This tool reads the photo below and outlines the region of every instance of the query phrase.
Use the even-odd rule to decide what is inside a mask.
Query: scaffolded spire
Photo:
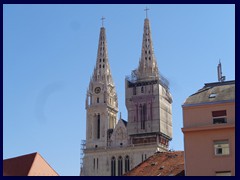
[[[139,63],[138,71],[137,75],[139,80],[144,80],[157,79],[159,78],[159,74],[156,60],[154,54],[153,44],[151,35],[151,31],[149,19],[147,17],[147,12],[149,9],[147,8],[145,9],[146,13],[146,17],[144,21],[144,30],[143,35],[142,46],[141,57]]]

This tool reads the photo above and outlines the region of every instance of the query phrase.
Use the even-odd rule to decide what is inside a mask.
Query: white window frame
[[[229,155],[230,153],[230,151],[229,140],[217,140],[215,141],[214,142],[214,152],[215,156],[220,156]],[[221,154],[220,152],[219,154],[220,151],[217,150],[220,150],[221,148]]]
[[[231,176],[231,171],[218,171],[220,172],[216,172],[216,176]]]

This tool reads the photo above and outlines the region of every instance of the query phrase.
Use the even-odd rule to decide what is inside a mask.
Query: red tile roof
[[[44,171],[50,174],[51,175],[58,175],[55,170],[51,168],[51,167],[42,157],[39,153],[35,152],[35,153],[24,155],[16,157],[3,160],[3,175],[6,176],[19,176],[38,175],[46,175],[46,173],[44,173]],[[29,172],[31,171],[32,173]]]
[[[130,171],[123,175],[128,176],[184,176],[184,152],[182,151],[175,151],[173,152],[158,152],[151,156],[143,162],[141,163]]]

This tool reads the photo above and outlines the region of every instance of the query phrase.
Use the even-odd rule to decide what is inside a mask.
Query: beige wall
[[[183,107],[184,128],[182,130],[184,134],[185,165],[185,172],[187,176],[215,176],[216,172],[227,171],[231,171],[231,175],[235,175],[235,103],[226,103],[224,104],[218,104],[201,106]],[[228,140],[229,144],[230,154],[226,155],[216,156],[214,150],[214,140]],[[218,110],[227,110],[227,123],[221,124],[213,124],[212,119],[212,111],[216,111]]]
[[[231,102],[233,103],[215,104],[209,105],[197,106],[183,107],[183,120],[184,118],[183,124],[184,122],[183,127],[185,128],[190,127],[194,127],[199,126],[208,125],[212,124],[212,111],[225,110],[227,111],[227,122],[231,124],[232,122],[234,125],[235,121],[235,103]]]

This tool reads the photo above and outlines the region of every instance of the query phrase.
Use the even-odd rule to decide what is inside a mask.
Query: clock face
[[[98,93],[96,94],[100,93],[101,89],[100,87],[96,87],[95,89],[95,93]]]

